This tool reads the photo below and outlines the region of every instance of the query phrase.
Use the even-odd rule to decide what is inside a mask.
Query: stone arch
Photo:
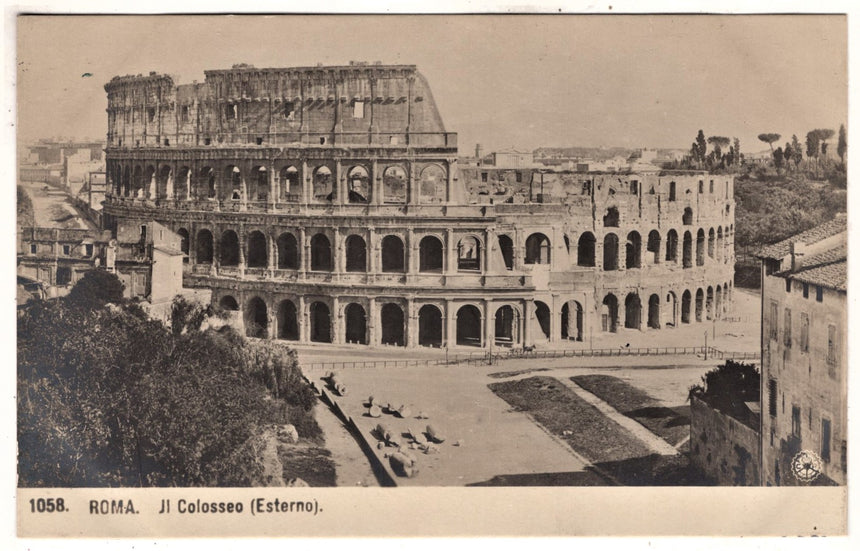
[[[327,236],[322,233],[316,233],[311,240],[311,271],[332,271],[332,254],[330,242]]]
[[[220,308],[230,311],[239,311],[239,305],[237,301],[233,296],[229,295],[225,295],[220,298],[219,303]]]
[[[632,329],[641,329],[641,299],[637,293],[628,293],[625,299],[625,328]]]
[[[693,252],[692,235],[689,231],[685,231],[683,239],[683,268],[691,268],[693,264]]]
[[[192,172],[189,166],[183,166],[179,168],[174,184],[174,197],[179,200],[183,200],[191,196],[191,185]]]
[[[443,343],[443,319],[441,310],[436,305],[428,304],[420,308],[418,314],[418,342],[419,346],[441,347]]]
[[[286,269],[297,270],[299,266],[299,251],[297,241],[294,235],[288,232],[284,232],[279,235],[276,243],[277,247],[278,263],[277,265],[278,269]]]
[[[185,227],[180,227],[176,232],[180,239],[180,250],[184,256],[183,261],[187,263],[189,252],[189,246],[190,236],[188,231]]]
[[[393,303],[386,303],[382,305],[380,312],[381,332],[381,344],[386,345],[405,346],[405,318],[403,310],[400,305]]]
[[[601,329],[605,332],[617,332],[618,308],[618,301],[614,294],[610,293],[603,298],[601,312]]]
[[[544,338],[549,340],[551,333],[551,312],[547,304],[544,301],[534,300],[535,308],[535,317]]]
[[[617,207],[611,205],[606,211],[603,217],[603,227],[619,227],[620,219],[620,215]]]
[[[349,203],[369,203],[371,196],[371,180],[368,171],[364,166],[357,165],[350,168],[347,173],[347,194]]]
[[[482,318],[480,310],[475,305],[467,304],[459,308],[456,315],[456,341],[458,345],[482,347],[482,339]]]
[[[367,319],[365,310],[363,306],[357,303],[350,303],[345,307],[344,311],[345,335],[344,335],[346,343],[367,344]]]
[[[421,203],[441,203],[446,201],[446,191],[447,183],[445,170],[440,165],[432,164],[423,168],[420,174],[420,181],[419,186]]]
[[[508,270],[512,270],[514,263],[514,251],[513,240],[508,235],[502,234],[498,236],[499,249],[502,255],[505,267]]]
[[[699,322],[703,321],[704,295],[704,291],[700,288],[696,290],[695,301],[695,321]]]
[[[294,341],[298,341],[300,337],[297,312],[295,305],[291,300],[286,299],[281,301],[278,307],[278,338],[283,340]]]
[[[250,268],[264,268],[268,267],[268,244],[266,236],[258,230],[254,230],[248,234],[247,243],[247,266]]]
[[[480,271],[481,267],[481,242],[476,236],[464,236],[458,241],[457,248],[457,252],[458,270],[469,271]]]
[[[563,339],[579,341],[583,341],[583,335],[584,331],[583,322],[583,309],[580,303],[574,300],[571,300],[564,303],[561,312],[561,335]]]
[[[710,228],[708,234],[707,253],[709,258],[714,259],[715,257],[715,230],[712,228]]]
[[[317,342],[328,343],[332,342],[331,335],[331,317],[329,308],[327,304],[321,301],[316,301],[311,303],[309,308],[310,316],[310,341]]]
[[[386,168],[383,172],[383,201],[386,203],[399,204],[406,203],[407,199],[407,187],[408,179],[406,170],[400,166],[396,165]]]
[[[577,254],[577,265],[584,267],[595,267],[596,245],[596,237],[590,232],[584,232],[580,237],[578,241]]]
[[[237,200],[243,199],[242,178],[241,170],[235,165],[228,165],[224,171],[224,179],[227,184],[225,187],[224,191],[227,195],[222,197],[222,199]]]
[[[268,334],[268,313],[266,303],[260,298],[256,296],[250,299],[246,304],[244,321],[246,336],[258,338],[267,338]]]
[[[632,231],[628,233],[625,248],[625,265],[627,269],[641,268],[641,237],[638,231]]]
[[[666,306],[663,310],[663,321],[662,325],[667,326],[676,327],[678,323],[678,303],[676,294],[672,291],[668,291],[666,298]]]
[[[525,264],[551,264],[551,246],[549,238],[542,233],[533,233],[526,239],[525,246]]]
[[[723,231],[722,227],[718,227],[717,231],[716,252],[718,259],[723,260],[725,256],[724,248]]]
[[[683,212],[682,219],[682,224],[686,226],[692,225],[693,221],[693,211],[691,207],[686,207]]]
[[[213,259],[213,234],[207,229],[202,229],[198,231],[196,238],[196,263],[212,263]]]
[[[705,301],[705,316],[708,321],[714,319],[714,289],[712,286],[708,286],[706,292]]]
[[[666,241],[666,247],[665,260],[668,262],[677,262],[678,256],[678,235],[676,230],[672,229],[668,231]]]
[[[265,166],[257,165],[252,168],[251,175],[251,183],[249,187],[249,199],[252,201],[259,201],[264,202],[268,200],[269,192],[269,174],[267,169]]]
[[[336,196],[334,185],[334,178],[331,169],[325,165],[321,165],[314,169],[312,175],[312,201],[319,203],[325,203],[333,201]]]
[[[228,229],[222,233],[219,246],[219,262],[221,266],[238,266],[240,257],[240,248],[238,236],[235,231]]]
[[[660,234],[657,230],[653,230],[649,233],[646,248],[647,252],[652,253],[652,261],[654,265],[660,263],[660,254],[661,238]]]
[[[279,173],[279,192],[281,200],[293,202],[298,200],[301,195],[301,187],[299,171],[295,166],[289,165],[281,169]]]
[[[618,247],[619,249],[618,237],[613,233],[607,233],[604,238],[603,259],[603,270],[607,271],[618,270]]]
[[[496,309],[494,317],[494,335],[495,343],[499,345],[513,345],[519,343],[520,316],[518,311],[510,305],[502,305]]]
[[[696,243],[696,266],[703,266],[705,261],[705,235],[704,230],[700,228],[697,232]]]
[[[427,235],[422,238],[419,244],[419,271],[424,272],[442,272],[443,268],[444,251],[442,241],[435,236]]]
[[[142,186],[143,196],[148,199],[154,199],[157,195],[157,169],[152,165],[147,165],[143,172],[143,178],[141,184]]]
[[[345,270],[348,272],[367,272],[367,249],[365,240],[360,235],[352,234],[347,237],[345,241]]]
[[[714,319],[721,319],[723,311],[722,310],[722,287],[718,284],[715,291],[715,312]]]
[[[198,175],[197,184],[197,188],[198,198],[203,199],[215,199],[218,195],[218,191],[217,180],[215,171],[212,167],[206,166],[201,169]]]
[[[136,198],[140,198],[144,197],[143,169],[140,165],[136,165],[134,169],[131,184],[131,196]]]
[[[401,272],[405,271],[405,253],[403,241],[397,235],[387,235],[382,239],[381,246],[381,268],[383,272]]]
[[[692,295],[689,290],[685,290],[682,295],[681,310],[681,322],[686,324],[690,323],[691,319],[691,309]]]
[[[648,305],[648,316],[647,327],[655,329],[659,329],[661,325],[660,302],[660,298],[658,294],[653,294],[649,296]]]

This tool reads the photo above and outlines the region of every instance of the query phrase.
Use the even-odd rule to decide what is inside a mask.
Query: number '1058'
[[[46,513],[59,512],[63,512],[66,510],[63,498],[39,498],[29,500],[31,512]]]

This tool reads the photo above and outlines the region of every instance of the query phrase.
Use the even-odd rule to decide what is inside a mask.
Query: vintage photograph
[[[19,488],[847,486],[847,275],[848,29],[845,15],[291,15],[76,16],[20,15],[17,21],[17,483]],[[210,507],[176,499],[160,507]]]

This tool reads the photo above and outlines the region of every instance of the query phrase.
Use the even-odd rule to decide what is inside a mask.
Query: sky
[[[18,136],[23,142],[54,135],[103,138],[106,132],[106,95],[102,86],[116,75],[156,72],[171,74],[178,84],[204,80],[204,70],[225,68],[244,62],[260,68],[347,63],[351,60],[414,64],[427,78],[447,130],[459,133],[460,154],[470,154],[480,142],[485,152],[511,147],[530,150],[542,146],[600,146],[689,148],[700,128],[708,135],[739,137],[744,152],[768,149],[756,136],[767,131],[782,134],[782,143],[796,133],[802,142],[812,128],[834,128],[847,122],[847,29],[845,16],[697,16],[693,15],[587,16],[555,15],[510,16],[194,16],[22,16],[18,22]]]

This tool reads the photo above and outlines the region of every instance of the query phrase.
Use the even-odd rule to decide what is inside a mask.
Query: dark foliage
[[[17,224],[19,228],[26,227],[30,227],[35,225],[34,209],[31,198],[27,192],[22,186],[18,185],[17,188]]]
[[[742,420],[747,418],[749,411],[744,402],[757,402],[760,398],[760,374],[755,365],[728,360],[723,364],[718,366],[706,373],[702,378],[703,385],[692,386],[689,393],[704,400],[709,404],[725,413]]]
[[[100,308],[108,303],[117,304],[123,301],[124,286],[116,275],[102,269],[94,269],[85,273],[83,277],[76,283],[64,300],[70,306],[86,310],[92,310]]]

